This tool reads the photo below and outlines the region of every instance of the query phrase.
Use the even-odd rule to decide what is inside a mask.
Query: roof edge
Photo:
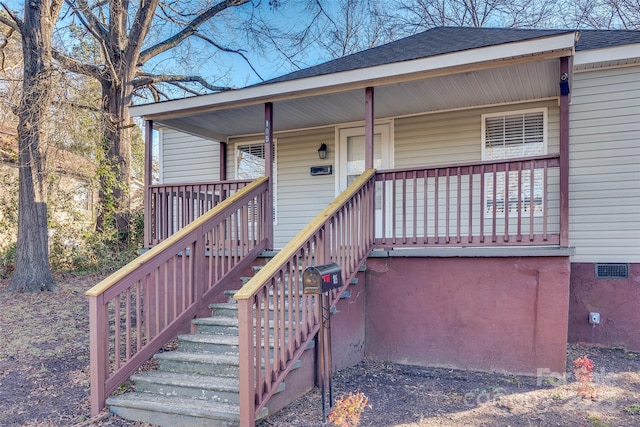
[[[417,76],[444,70],[489,64],[496,62],[553,52],[555,57],[575,55],[575,43],[579,32],[568,30],[566,33],[449,53],[406,61],[386,64],[336,73],[248,87],[236,90],[130,107],[131,116],[153,119],[157,117],[185,115],[195,112],[245,106],[262,102],[288,99],[339,90],[338,91],[373,85],[376,81],[388,83],[392,79],[411,79],[413,75]]]
[[[576,52],[574,60],[574,66],[578,66],[602,62],[623,60],[636,58],[640,58],[640,43],[587,50]]]

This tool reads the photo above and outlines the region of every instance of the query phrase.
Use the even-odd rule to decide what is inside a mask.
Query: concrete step
[[[234,302],[230,302],[226,303],[218,303],[210,304],[209,307],[212,311],[212,317],[217,317],[236,318],[237,320],[238,314],[238,305]]]
[[[237,335],[221,334],[209,334],[197,333],[195,334],[187,334],[178,336],[178,345],[179,351],[213,353],[222,354],[237,355],[239,351],[239,340]]]
[[[193,374],[231,378],[238,378],[239,374],[239,358],[238,354],[197,353],[180,351],[171,351],[167,352],[159,353],[153,356],[159,363],[159,371],[189,374]],[[315,343],[312,339],[309,343],[306,349],[311,349],[315,347]],[[292,369],[296,369],[302,365],[299,359],[293,365]]]
[[[209,307],[212,311],[212,317],[237,318],[238,314],[238,305],[235,303],[216,303],[214,304],[210,304]],[[288,307],[290,306],[285,302],[285,315],[288,319],[289,312]],[[302,313],[302,307],[300,304],[297,311]],[[273,311],[273,307],[270,307],[271,311]]]
[[[196,333],[208,334],[231,335],[238,336],[238,319],[231,317],[223,317],[215,316],[217,317],[198,318],[193,320],[192,323],[196,328]]]
[[[188,398],[212,401],[217,402],[238,404],[239,400],[239,380],[234,378],[160,371],[150,371],[133,375],[130,379],[136,383],[136,392],[157,394],[163,396],[176,396],[180,398]]]
[[[153,356],[159,363],[159,370],[169,372],[194,374],[225,377],[233,377],[238,378],[239,372],[239,359],[238,354],[232,355],[227,354],[205,353],[197,353],[181,351],[171,351],[167,352],[159,353]]]
[[[204,405],[199,400],[160,396],[146,393],[128,393],[123,395],[108,398],[107,403],[110,407],[111,412],[125,419],[142,422],[163,427],[172,427],[176,426],[189,427],[239,427],[239,407],[228,403],[208,402]],[[257,419],[262,419],[268,415],[268,410],[265,408],[257,415]]]

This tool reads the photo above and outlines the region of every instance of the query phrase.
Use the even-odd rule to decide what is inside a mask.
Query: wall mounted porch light
[[[323,142],[318,150],[318,155],[320,159],[326,159],[327,153],[327,145],[324,143]]]

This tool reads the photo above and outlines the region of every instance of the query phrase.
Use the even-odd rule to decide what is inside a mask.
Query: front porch
[[[434,56],[397,58],[397,63],[373,63],[375,51],[360,58],[369,65],[308,76],[293,74],[283,79],[235,91],[138,107],[136,113],[146,119],[145,244],[150,251],[90,291],[92,411],[104,408],[105,398],[172,337],[193,327],[192,319],[207,315],[209,304],[224,300],[226,291],[239,288],[238,279],[267,250],[280,249],[234,296],[238,336],[233,338],[233,364],[238,373],[238,424],[248,427],[272,405],[286,404],[279,393],[309,347],[313,347],[324,314],[317,296],[302,292],[300,271],[310,266],[334,262],[341,266],[343,287],[329,292],[327,310],[337,309],[334,368],[356,363],[364,357],[535,374],[538,368],[560,369],[565,360],[569,257],[568,245],[569,93],[560,93],[557,80],[569,70],[576,35],[570,32],[552,32],[539,39],[538,35],[516,32],[510,50],[499,44],[478,47],[482,54],[464,49]],[[180,143],[172,147],[179,171],[159,184],[151,184],[152,143],[154,127],[197,138],[197,144]],[[206,144],[217,169],[208,179],[188,171]],[[253,155],[260,178],[248,181],[242,173],[240,153]],[[328,147],[329,156],[318,159],[317,146]],[[312,356],[307,374],[317,369]],[[328,174],[313,174],[316,164]],[[200,170],[214,170],[214,165],[204,164]]]
[[[566,187],[561,187],[560,154],[487,162],[466,163],[376,171],[375,205],[373,217],[374,235],[374,248],[429,247],[544,246],[561,246],[562,224],[568,224],[568,206],[559,201],[568,199]],[[147,190],[148,209],[145,218],[146,246],[152,247],[173,234],[246,185],[247,180],[159,185],[151,185]]]
[[[425,168],[365,172],[328,206],[237,293],[240,402],[256,402],[251,405],[240,405],[240,425],[248,425],[266,406],[305,349],[314,341],[321,319],[315,295],[302,295],[298,269],[334,261],[342,267],[344,288],[330,292],[330,309],[338,305],[341,297],[371,253],[380,256],[390,250],[409,260],[404,274],[415,270],[418,289],[424,281],[409,248],[448,248],[460,250],[506,247],[560,248],[563,219],[568,210],[563,205],[558,154],[506,161],[469,163]],[[95,412],[102,408],[107,396],[170,338],[187,329],[193,318],[205,315],[209,304],[223,298],[226,290],[233,289],[240,275],[268,246],[272,233],[268,177],[250,183],[240,182],[154,186],[148,189],[150,221],[148,237],[159,242],[158,229],[167,237],[140,258],[91,290],[92,404]],[[557,328],[566,313],[555,309],[565,298],[564,276],[568,279],[568,252],[535,257],[525,271],[542,271],[532,283],[537,308],[542,300],[553,316],[534,317],[533,328],[549,332],[536,337],[535,342],[567,333]],[[487,294],[502,293],[507,306],[532,300],[531,290],[513,293],[509,288],[512,280],[496,281],[490,279],[502,271],[515,278],[512,264],[518,255],[512,249],[509,255],[484,254],[495,265],[476,292]],[[554,359],[563,358],[566,339],[553,339],[551,346],[539,344],[527,348],[540,353],[526,363],[519,352],[514,366],[502,361],[490,369],[532,372],[537,363],[552,364]],[[370,336],[379,344],[366,347],[369,357],[391,358],[379,338],[388,334],[384,331]],[[365,356],[365,348],[355,354],[346,354],[338,348],[337,366],[347,366]],[[384,302],[360,307],[375,318],[381,318],[390,300],[386,296]],[[463,257],[454,268],[465,269],[479,254],[466,257],[459,252],[454,257]],[[211,203],[210,210],[198,216],[195,201]],[[511,322],[504,313],[498,311],[487,318]],[[375,289],[381,278],[367,277],[367,285]],[[387,327],[400,328],[401,322],[388,317]],[[393,293],[416,296],[415,291],[406,293],[397,285]],[[528,289],[530,272],[521,279]],[[447,274],[430,278],[446,281]],[[364,320],[364,310],[353,314]],[[432,265],[429,254],[420,257]],[[393,274],[383,280],[399,281]],[[336,343],[351,339],[337,336]],[[530,263],[524,258],[519,268]],[[405,277],[404,285],[414,283]]]

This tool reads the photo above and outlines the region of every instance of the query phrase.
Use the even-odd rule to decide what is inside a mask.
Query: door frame
[[[364,124],[359,124],[355,125],[347,125],[336,128],[336,169],[335,192],[336,196],[340,194],[346,187],[347,176],[346,171],[347,147],[347,138],[354,136],[365,136],[365,128]],[[382,160],[387,162],[382,164],[381,169],[392,169],[394,166],[394,158],[393,121],[387,121],[374,124],[374,135],[381,134],[381,154]]]

